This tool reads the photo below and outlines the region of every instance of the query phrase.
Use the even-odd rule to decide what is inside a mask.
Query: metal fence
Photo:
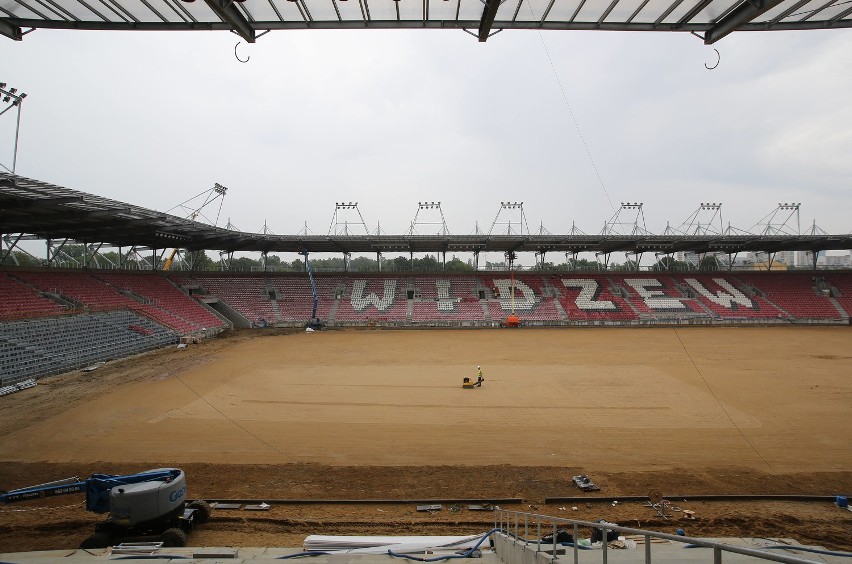
[[[794,564],[814,564],[815,561],[781,554],[775,554],[751,548],[736,546],[709,540],[626,527],[604,522],[591,522],[530,513],[505,510],[496,510],[494,528],[502,531],[516,542],[522,542],[526,548],[551,555],[553,561],[557,560],[557,547],[561,546],[557,539],[558,531],[565,530],[572,534],[573,560],[575,564],[579,563],[580,548],[577,541],[581,529],[596,529],[601,531],[601,562],[606,564],[608,560],[607,533],[611,531],[625,535],[635,535],[644,537],[644,562],[648,564],[652,562],[652,539],[662,539],[693,546],[709,548],[713,550],[713,564],[722,564],[724,553],[732,553],[749,556],[764,560]],[[542,543],[542,535],[552,535],[553,543]],[[530,540],[531,533],[535,540]]]

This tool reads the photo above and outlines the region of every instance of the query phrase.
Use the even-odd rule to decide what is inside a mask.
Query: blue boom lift
[[[321,330],[324,326],[317,316],[318,306],[318,294],[316,284],[313,275],[312,268],[308,259],[308,250],[303,250],[298,253],[304,256],[305,260],[306,269],[308,273],[311,285],[313,302],[311,317],[305,327],[312,330]]]
[[[206,522],[210,518],[211,506],[200,499],[186,504],[186,480],[183,470],[171,468],[163,468],[130,475],[93,474],[90,478],[82,480],[75,477],[0,493],[0,501],[6,504],[49,497],[79,493],[86,493],[86,510],[100,514],[109,513],[107,520],[98,524],[95,533],[81,543],[81,548],[103,548],[119,542],[149,540],[156,537],[167,546],[184,546],[194,524]]]

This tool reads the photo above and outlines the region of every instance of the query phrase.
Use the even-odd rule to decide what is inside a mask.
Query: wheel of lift
[[[163,542],[163,547],[182,547],[186,545],[187,536],[185,532],[178,528],[175,527],[164,530],[159,539]]]
[[[187,508],[196,510],[195,517],[197,523],[202,524],[206,523],[210,519],[212,512],[212,506],[204,500],[195,500],[187,504]]]

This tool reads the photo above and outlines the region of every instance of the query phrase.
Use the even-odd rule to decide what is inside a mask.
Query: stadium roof
[[[99,30],[232,30],[250,43],[269,30],[395,28],[446,28],[467,30],[482,42],[498,31],[510,29],[673,31],[702,33],[705,43],[712,44],[733,31],[817,29],[852,27],[852,6],[845,0],[262,0],[0,0],[0,33],[18,41],[32,28]]]
[[[24,234],[42,239],[69,240],[84,243],[103,243],[117,247],[180,248],[200,250],[275,252],[348,253],[468,252],[628,252],[671,253],[679,251],[736,253],[746,251],[774,252],[788,250],[820,250],[852,249],[852,235],[754,235],[750,234],[685,236],[659,235],[367,235],[360,236],[344,235],[270,235],[233,231],[23,177],[0,173],[0,231],[3,235]],[[14,242],[14,238],[8,238],[7,245]]]

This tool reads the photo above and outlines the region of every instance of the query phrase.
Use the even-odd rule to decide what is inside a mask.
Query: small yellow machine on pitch
[[[482,370],[480,366],[477,366],[477,372],[478,370],[477,379],[475,382],[469,377],[465,376],[463,379],[463,389],[471,389],[482,386],[482,384],[485,380],[483,376]]]

